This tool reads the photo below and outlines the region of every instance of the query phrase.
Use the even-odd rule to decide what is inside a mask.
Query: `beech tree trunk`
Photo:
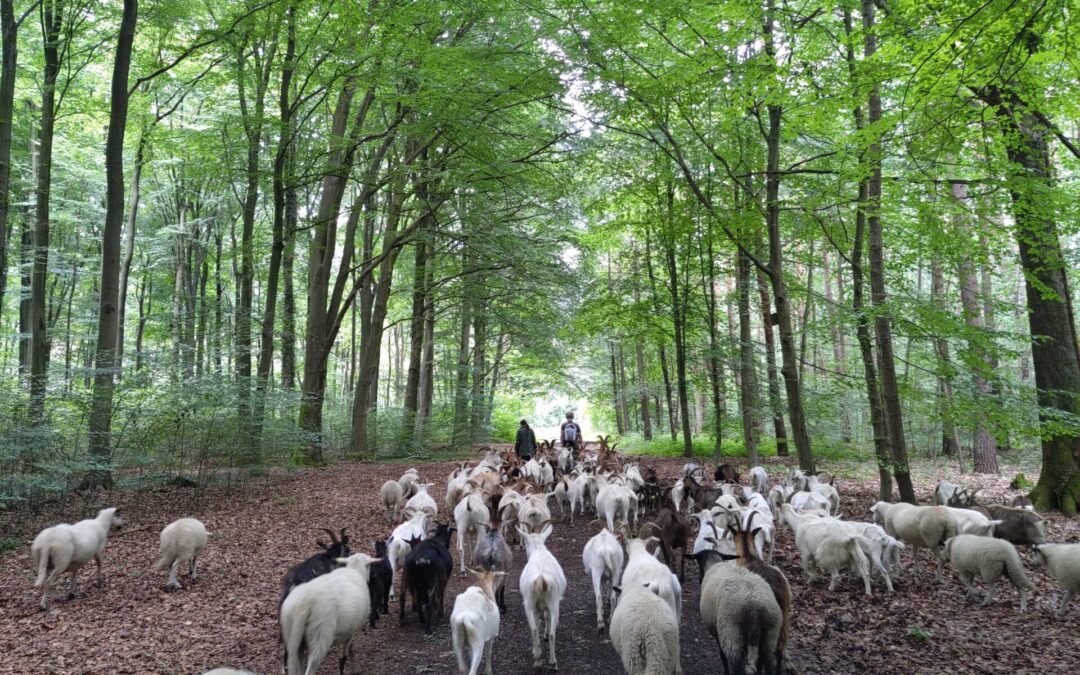
[[[769,407],[771,412],[778,456],[789,456],[787,441],[779,379],[777,373],[775,350],[774,324],[767,284],[768,280],[764,274],[758,273],[757,280],[765,341]]]
[[[96,465],[86,481],[94,487],[111,485],[111,428],[115,369],[118,341],[120,256],[122,245],[122,230],[124,214],[124,184],[123,151],[128,109],[128,80],[138,7],[137,0],[124,0],[111,84],[109,128],[107,134],[105,155],[106,181],[106,209],[102,243],[102,257],[96,354],[89,431],[89,450],[91,459]]]
[[[953,386],[954,370],[951,361],[948,341],[940,335],[936,335],[932,338],[938,359],[940,401],[939,405],[942,422],[942,454],[949,457],[959,457],[959,446],[953,416]],[[949,311],[945,298],[944,277],[940,260],[936,256],[931,263],[931,302],[938,311],[944,314]]]
[[[972,448],[973,468],[974,473],[999,473],[996,457],[998,444],[989,429],[986,407],[990,404],[992,369],[986,350],[979,344],[979,337],[973,336],[969,339],[967,360],[969,365],[974,390],[980,400],[976,400],[972,414],[973,430],[973,444]],[[975,333],[981,332],[984,328],[981,305],[978,298],[979,284],[974,263],[967,253],[961,253],[961,260],[958,266],[958,274],[961,303],[966,324]],[[950,184],[952,195],[962,210],[956,220],[958,236],[961,242],[966,242],[965,247],[975,244],[970,225],[963,210],[967,208],[967,184],[954,182]]]
[[[1006,147],[1010,166],[1009,185],[1015,223],[1015,234],[1024,271],[1030,333],[1032,337],[1032,361],[1042,422],[1042,466],[1039,481],[1029,497],[1039,511],[1058,510],[1069,516],[1076,515],[1080,501],[1080,441],[1072,432],[1053,420],[1053,411],[1072,416],[1080,414],[1080,358],[1068,278],[1068,273],[1051,204],[1054,184],[1047,127],[1034,111],[1028,108],[1019,94],[1011,89],[991,86],[983,94],[984,101],[993,108]]]
[[[2,317],[7,280],[8,253],[9,243],[8,228],[9,196],[11,165],[10,159],[14,108],[14,91],[17,61],[17,40],[18,26],[14,13],[13,0],[0,0],[0,41],[2,41],[2,64],[0,64],[0,317]]]
[[[871,300],[875,308],[875,335],[878,347],[878,365],[881,377],[881,393],[892,460],[892,469],[902,501],[916,503],[908,461],[901,403],[899,395],[890,318],[888,312],[884,268],[884,248],[882,226],[880,215],[882,174],[881,169],[882,148],[879,141],[875,141],[868,147],[866,155],[870,170],[864,207],[866,211],[870,253]],[[875,9],[874,0],[863,0],[864,57],[871,58],[876,50],[876,38],[874,21]],[[870,88],[868,99],[868,124],[877,127],[882,115],[879,87],[876,82]]]
[[[60,46],[65,11],[63,0],[43,0],[41,11],[43,38],[44,66],[41,85],[42,100],[38,130],[37,159],[37,182],[35,198],[35,223],[32,248],[31,294],[29,312],[30,344],[29,349],[30,371],[30,421],[35,426],[44,423],[44,407],[47,379],[49,348],[47,301],[47,288],[50,230],[50,212],[51,178],[54,131],[56,116],[56,84],[61,63]]]
[[[758,430],[755,418],[757,382],[755,361],[753,353],[750,296],[751,263],[745,252],[739,251],[737,255],[737,266],[736,283],[739,325],[740,402],[743,436],[748,462],[752,467],[758,463]]]

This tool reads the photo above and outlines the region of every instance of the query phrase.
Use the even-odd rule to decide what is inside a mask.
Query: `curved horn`
[[[755,516],[759,512],[755,509],[751,509],[744,529],[742,527],[742,531],[748,532],[752,532],[752,522]]]
[[[663,531],[656,523],[651,522],[647,522],[642,525],[638,530],[636,538],[640,539],[644,538],[643,535],[645,535],[648,527],[655,531],[655,536],[662,537]]]
[[[331,542],[335,544],[339,542],[337,535],[331,530],[327,528],[319,528],[320,531],[326,532],[331,539]]]

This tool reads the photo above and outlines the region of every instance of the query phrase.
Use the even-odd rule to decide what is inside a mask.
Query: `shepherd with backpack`
[[[570,450],[575,461],[577,460],[577,454],[581,447],[581,428],[574,420],[574,412],[566,412],[566,420],[562,424],[560,428],[560,440],[563,447]]]

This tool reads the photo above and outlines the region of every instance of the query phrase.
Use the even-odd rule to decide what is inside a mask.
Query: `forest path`
[[[278,472],[238,490],[210,489],[197,509],[190,489],[175,488],[141,493],[113,493],[110,504],[122,506],[130,533],[112,538],[106,551],[107,587],[94,585],[92,571],[83,570],[77,599],[56,601],[48,613],[38,612],[28,545],[0,558],[0,673],[198,673],[222,665],[271,675],[280,670],[276,601],[280,576],[292,564],[313,553],[317,527],[349,527],[356,547],[371,552],[373,539],[389,532],[376,498],[380,484],[401,474],[405,464],[349,464],[288,474]],[[835,594],[804,581],[789,531],[779,535],[774,561],[790,579],[795,598],[791,658],[802,673],[918,673],[1071,672],[1080,656],[1080,607],[1075,606],[1064,621],[1051,616],[1062,592],[1023,555],[1029,573],[1037,583],[1026,617],[1016,614],[1016,592],[1006,586],[990,608],[970,606],[952,574],[940,586],[906,573],[892,596],[875,586],[875,596],[865,599],[856,580],[845,579]],[[597,635],[591,585],[582,570],[581,549],[593,532],[586,516],[571,526],[557,522],[549,546],[563,567],[569,581],[556,641],[562,673],[619,673],[622,669],[606,635]],[[391,607],[391,616],[359,634],[354,646],[361,672],[373,674],[453,673],[455,669],[446,616],[429,639],[408,609],[405,626],[399,628],[396,605]],[[200,564],[199,582],[177,593],[163,592],[164,575],[152,571],[160,527],[185,514],[202,518],[213,536]],[[516,584],[525,552],[518,550],[508,582],[507,609],[494,652],[495,673],[532,673],[528,631]],[[715,643],[700,622],[696,563],[687,564],[681,642],[683,670],[688,675],[720,672]],[[842,509],[847,518],[862,519],[874,497],[875,483],[841,479]],[[416,465],[426,481],[435,482],[440,509],[451,462]],[[1059,521],[1051,528],[1051,541],[1080,541],[1080,523]],[[447,617],[457,594],[470,583],[454,574],[447,593]],[[675,477],[683,460],[655,460],[665,478]],[[988,497],[1003,494],[1004,478],[986,479]],[[18,523],[26,540],[46,522]],[[328,658],[320,673],[336,672],[336,659]],[[91,514],[98,506],[87,504],[80,513]],[[784,467],[768,464],[775,477]],[[914,636],[920,630],[930,632],[924,640]]]

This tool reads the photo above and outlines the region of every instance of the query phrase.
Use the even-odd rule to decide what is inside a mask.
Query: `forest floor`
[[[95,585],[91,568],[84,569],[76,599],[55,601],[48,612],[39,611],[27,545],[0,556],[0,673],[198,673],[222,665],[267,674],[280,673],[281,656],[276,615],[279,578],[289,566],[313,553],[318,527],[349,527],[356,546],[371,552],[373,539],[390,533],[377,499],[378,488],[387,478],[398,478],[407,464],[349,464],[287,473],[279,470],[237,489],[207,489],[197,504],[191,487],[112,493],[91,504],[69,502],[66,513],[4,516],[3,529],[29,541],[41,526],[91,516],[103,505],[120,506],[127,524],[107,545],[105,586]],[[779,533],[774,561],[789,578],[795,597],[790,655],[801,673],[1074,673],[1080,658],[1080,601],[1063,620],[1053,616],[1063,591],[1022,552],[1026,569],[1036,583],[1027,615],[1019,615],[1016,592],[1006,583],[990,607],[971,606],[952,571],[940,585],[928,573],[917,580],[907,568],[893,595],[876,583],[873,598],[864,597],[860,580],[846,577],[834,594],[824,584],[808,584],[800,569],[790,532]],[[619,673],[622,669],[606,635],[597,634],[591,585],[582,570],[581,549],[593,532],[586,516],[571,526],[557,523],[549,544],[569,579],[556,641],[560,669],[568,673]],[[428,639],[410,610],[400,627],[395,605],[388,620],[381,617],[376,629],[363,629],[354,644],[361,670],[371,675],[455,672],[447,618]],[[199,565],[199,582],[174,593],[161,590],[166,575],[152,571],[160,528],[179,516],[199,516],[213,535]],[[528,631],[516,583],[525,555],[515,550],[515,564],[507,583],[508,608],[494,652],[496,673],[532,673]],[[681,638],[683,670],[688,675],[719,673],[717,647],[700,620],[697,565],[688,561]],[[839,478],[843,516],[863,520],[876,495],[876,479]],[[1007,473],[1000,477],[963,477],[963,484],[984,487],[980,497],[988,501],[1010,496]],[[424,479],[436,483],[440,509],[451,462],[417,465]],[[1049,540],[1080,542],[1080,520],[1054,519]],[[456,595],[469,584],[454,574],[447,595],[447,616]],[[663,477],[673,480],[683,460],[657,460]],[[934,480],[926,474],[917,486],[922,499],[928,498]],[[776,478],[785,467],[776,461],[765,465]],[[336,672],[336,658],[330,657],[319,672]]]

